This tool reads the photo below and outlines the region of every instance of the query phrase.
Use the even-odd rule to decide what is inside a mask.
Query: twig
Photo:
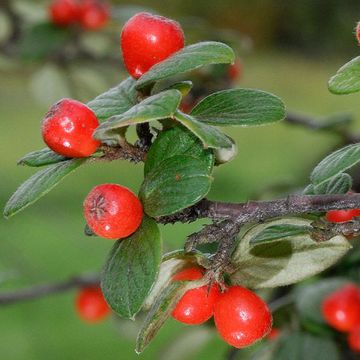
[[[76,276],[64,281],[52,283],[37,285],[26,288],[21,290],[17,290],[13,292],[0,293],[0,305],[8,305],[16,303],[22,301],[35,299],[54,294],[65,292],[69,290],[84,287],[90,286],[94,286],[98,285],[100,280],[99,275],[91,274],[85,274],[83,275]]]

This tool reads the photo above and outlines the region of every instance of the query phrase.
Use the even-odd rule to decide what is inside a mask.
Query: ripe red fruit
[[[272,328],[270,332],[267,336],[268,339],[271,340],[275,340],[279,337],[280,333],[280,330],[277,328]]]
[[[242,64],[239,59],[237,59],[234,64],[229,65],[228,71],[228,75],[231,80],[234,81],[238,80],[240,78],[242,71]]]
[[[128,20],[124,26],[121,35],[121,45],[124,62],[129,74],[135,78],[139,78],[154,65],[164,60],[177,51],[184,47],[184,35],[179,23],[161,16],[154,15],[144,12],[137,14]]]
[[[98,287],[87,287],[89,288],[84,288],[77,294],[76,301],[76,306],[77,312],[80,317],[87,322],[97,322],[102,320],[110,313],[110,309],[105,300],[102,293],[101,289]]]
[[[48,10],[51,21],[55,24],[59,26],[67,26],[76,22],[78,18],[78,4],[76,0],[54,0],[50,5]]]
[[[359,44],[360,46],[360,22],[358,22],[356,28],[356,37]]]
[[[360,325],[356,327],[350,332],[350,333],[348,337],[348,343],[350,348],[355,352],[360,353]]]
[[[99,0],[85,0],[80,3],[79,9],[79,22],[82,27],[87,30],[98,30],[105,26],[108,21],[110,17],[110,9],[108,4],[104,2],[100,2]]]
[[[215,324],[219,333],[224,340],[231,345],[237,348],[245,347],[250,345],[264,337],[270,332],[272,323],[272,316],[265,302],[253,292],[245,288],[238,286],[232,286],[225,292],[221,294],[214,307],[214,316]]]
[[[44,141],[51,149],[57,153],[67,157],[87,157],[94,153],[100,145],[99,141],[95,140],[92,136],[99,123],[97,118],[91,109],[85,105],[75,100],[69,99],[63,99],[52,106],[45,116],[43,121],[41,130]]]
[[[93,188],[84,200],[84,215],[88,225],[94,233],[105,238],[114,240],[127,237],[136,231],[142,221],[143,213],[142,204],[133,192],[127,188],[116,184],[103,184]]]
[[[346,222],[352,220],[355,216],[359,216],[360,214],[360,210],[358,209],[351,209],[347,210],[331,210],[326,213],[326,219],[327,221],[337,223],[342,222]]]
[[[220,294],[220,292],[217,284],[213,284],[209,289],[207,285],[187,291],[177,304],[172,313],[172,317],[178,321],[190,325],[195,325],[203,323],[211,318],[213,314],[214,305]],[[197,267],[191,267],[180,272],[173,277],[173,281],[190,280],[196,280],[203,277],[203,271]]]
[[[349,284],[342,287],[325,298],[322,304],[322,313],[327,323],[338,331],[347,332],[352,330],[355,326],[360,325],[360,289],[356,286],[352,284]]]

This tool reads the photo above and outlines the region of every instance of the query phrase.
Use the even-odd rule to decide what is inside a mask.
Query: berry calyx
[[[107,3],[96,0],[85,0],[80,3],[79,9],[79,22],[82,27],[86,30],[92,30],[90,31],[98,30],[104,27],[108,21],[110,17],[110,11],[109,6]]]
[[[360,325],[356,327],[349,333],[348,340],[349,348],[355,352],[360,354]]]
[[[101,290],[99,287],[88,287],[82,289],[77,295],[75,303],[77,312],[78,314],[84,321],[92,323],[100,321],[107,317],[110,312],[110,309],[105,300]]]
[[[164,17],[150,14],[150,13],[143,12],[137,14],[128,20],[124,26],[121,35],[121,47],[125,66],[130,75],[135,78],[139,78],[145,73],[154,65],[164,60],[177,51],[184,47],[184,35],[179,23]]]
[[[72,24],[76,22],[78,18],[78,2],[75,0],[54,0],[50,5],[48,9],[50,18],[53,23],[59,26],[67,26]]]
[[[331,210],[326,213],[326,219],[327,221],[336,223],[343,222],[351,221],[353,218],[360,215],[360,210],[358,209],[351,209],[347,210]]]
[[[356,286],[352,284],[349,284],[342,287],[325,298],[322,304],[322,314],[328,324],[337,330],[343,332],[351,331],[355,327],[360,324],[360,289]]]
[[[210,288],[206,285],[201,287],[189,290],[184,294],[177,304],[171,315],[177,321],[190,325],[194,325],[201,324],[213,317],[214,305],[220,294],[219,288],[217,284],[212,284]],[[173,281],[190,280],[194,280],[201,279],[204,275],[203,270],[197,267],[193,267],[184,270],[178,273],[173,277]]]
[[[63,99],[51,107],[43,120],[41,129],[43,138],[48,147],[57,153],[67,157],[87,157],[94,153],[100,145],[99,141],[95,140],[92,136],[95,130],[99,126],[99,122],[92,110],[85,105],[75,100],[69,99]]]
[[[215,324],[219,333],[224,340],[231,345],[237,348],[242,348],[250,345],[264,337],[270,332],[272,324],[272,316],[265,302],[253,292],[245,288],[238,286],[231,286],[228,290],[221,294],[214,307],[214,316]]]
[[[103,184],[93,188],[84,200],[84,214],[87,224],[94,233],[105,238],[114,240],[128,237],[130,235],[135,232],[142,222],[143,212],[142,204],[134,193],[127,188],[116,184]]]

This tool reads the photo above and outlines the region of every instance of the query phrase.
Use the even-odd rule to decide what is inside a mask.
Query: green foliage
[[[32,167],[39,167],[47,165],[55,164],[62,161],[69,160],[69,159],[63,156],[56,153],[47,147],[40,150],[34,151],[27,154],[18,160],[17,164],[20,165],[24,165]]]
[[[336,74],[329,80],[328,86],[330,91],[335,94],[348,94],[355,93],[360,91],[360,56],[353,59],[340,68]]]
[[[251,89],[231,89],[217,92],[206,97],[195,106],[190,114],[197,119],[211,125],[224,126],[257,126],[279,121],[285,118],[285,106],[279,98],[267,92]]]
[[[238,246],[233,255],[232,260],[233,264],[237,266],[237,271],[231,274],[231,283],[240,285],[251,288],[263,288],[283,286],[298,282],[323,271],[338,261],[351,247],[351,246],[344,236],[336,236],[327,241],[321,242],[315,242],[309,234],[300,234],[289,236],[287,230],[285,230],[283,239],[280,233],[271,241],[262,242],[253,244],[251,240],[264,233],[267,227],[288,225],[304,227],[310,227],[312,221],[298,218],[284,218],[278,220],[270,221],[264,224],[254,226],[241,238]]]
[[[310,195],[327,194],[345,194],[351,190],[352,184],[352,179],[350,175],[346,173],[340,173],[328,179],[317,185],[310,184],[304,191],[304,194]]]
[[[108,303],[115,312],[119,315],[126,318],[133,319],[141,308],[152,287],[155,282],[160,267],[162,246],[160,231],[155,221],[147,217],[144,217],[142,224],[134,234],[125,239],[118,240],[113,247],[108,257],[102,273],[101,284],[101,288]]]

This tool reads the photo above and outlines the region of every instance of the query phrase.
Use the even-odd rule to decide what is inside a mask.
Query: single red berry
[[[350,333],[348,337],[348,342],[350,349],[351,349],[355,352],[360,353],[360,325],[356,327],[350,332]]]
[[[50,108],[43,121],[41,130],[44,141],[51,149],[57,153],[67,157],[87,157],[94,153],[100,145],[99,141],[95,140],[92,136],[95,130],[99,125],[98,119],[90,108],[83,104],[75,100],[69,99],[63,99]]]
[[[108,21],[110,17],[110,8],[108,3],[102,1],[96,0],[83,0],[79,7],[79,22],[82,27],[87,30],[98,30],[105,26]]]
[[[116,184],[103,184],[93,188],[84,200],[84,214],[87,224],[94,233],[105,238],[114,240],[127,237],[136,231],[142,221],[143,213],[142,204],[134,193],[127,188]]]
[[[264,337],[270,332],[272,324],[272,316],[265,302],[253,292],[245,288],[238,286],[232,286],[220,296],[218,300],[215,304],[214,313],[215,324],[219,333],[224,340],[231,345],[237,348],[245,347],[250,345]]]
[[[79,9],[77,0],[54,0],[50,5],[48,9],[50,18],[53,23],[59,26],[67,26],[76,22],[78,18],[78,13]]]
[[[359,46],[360,44],[360,22],[358,22],[356,28],[356,36]]]
[[[128,20],[124,26],[121,35],[121,47],[125,65],[129,74],[135,78],[139,78],[154,65],[164,60],[177,51],[184,47],[184,35],[179,23],[161,16],[154,15],[144,12],[137,14]]]
[[[229,65],[228,70],[228,75],[231,80],[235,82],[236,81],[240,78],[242,71],[242,64],[239,59],[237,59],[234,64]]]
[[[276,340],[280,335],[280,329],[276,328],[272,328],[270,332],[267,336],[268,339],[271,340]]]
[[[76,306],[77,312],[82,319],[88,322],[97,322],[102,320],[110,313],[110,309],[105,300],[100,288],[95,286],[81,289],[77,295],[76,300]]]
[[[359,216],[360,212],[356,209],[350,209],[346,210],[331,210],[326,213],[326,219],[327,221],[336,223],[343,222],[351,221],[355,216]]]
[[[349,284],[342,287],[325,298],[322,303],[322,313],[327,323],[338,331],[347,332],[352,330],[355,326],[360,325],[360,289],[356,286],[352,284]]]
[[[207,285],[187,291],[179,301],[172,313],[172,317],[178,321],[190,325],[195,325],[203,323],[212,317],[214,309],[214,304],[219,296],[220,292],[217,284],[213,284],[210,288]],[[191,267],[180,272],[173,277],[173,281],[190,280],[196,280],[203,277],[203,271],[197,267]]]

